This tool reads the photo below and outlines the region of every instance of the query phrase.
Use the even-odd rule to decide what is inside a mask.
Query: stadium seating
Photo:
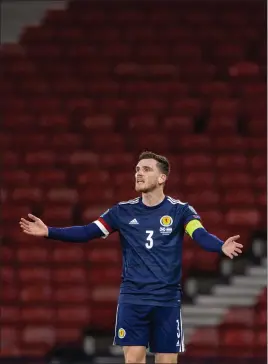
[[[225,357],[231,357],[246,358],[250,356],[259,357],[265,357],[267,353],[267,296],[267,291],[265,288],[254,307],[247,308],[243,307],[236,307],[231,309],[226,315],[220,326],[213,328],[201,328],[195,331],[194,335],[191,339],[191,343],[188,347],[189,354],[195,356],[206,355],[219,355],[224,354]]]
[[[168,193],[192,204],[203,217],[204,225],[223,238],[237,230],[245,246],[253,229],[265,227],[266,221],[266,86],[266,62],[263,39],[264,13],[256,0],[243,7],[239,1],[220,3],[177,3],[170,7],[164,1],[139,3],[71,1],[67,10],[49,10],[40,25],[25,29],[18,44],[2,45],[0,53],[2,71],[0,78],[0,112],[2,116],[2,132],[0,136],[0,149],[4,167],[2,197],[3,242],[0,258],[1,262],[0,275],[4,285],[0,305],[0,336],[6,338],[1,348],[1,355],[39,355],[57,342],[79,339],[81,328],[88,324],[112,329],[120,278],[120,250],[116,234],[108,242],[101,240],[89,245],[56,244],[22,235],[17,224],[20,218],[30,212],[37,214],[49,224],[58,226],[87,223],[118,201],[136,197],[132,190],[135,156],[145,148],[170,156],[173,172],[167,187]],[[256,352],[265,342],[263,307],[259,312],[248,311],[246,321],[236,328],[211,330],[202,336],[203,346],[194,348],[192,353],[207,354],[228,348],[234,353]],[[217,271],[220,257],[200,251],[191,244],[186,244],[183,260],[184,280],[192,268],[204,272]],[[240,349],[231,347],[234,341]],[[256,332],[250,331],[257,324]]]

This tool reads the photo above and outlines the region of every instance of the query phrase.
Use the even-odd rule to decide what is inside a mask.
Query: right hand
[[[21,218],[20,223],[20,227],[22,228],[23,232],[30,235],[37,236],[48,237],[48,227],[44,224],[42,220],[31,214],[28,214],[28,216],[32,221],[27,220],[23,218]]]

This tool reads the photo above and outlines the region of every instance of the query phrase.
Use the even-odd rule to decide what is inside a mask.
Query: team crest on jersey
[[[171,217],[167,215],[166,215],[162,217],[161,216],[160,223],[161,225],[165,227],[168,227],[172,225],[173,221],[172,217]]]
[[[118,336],[121,340],[122,339],[125,337],[126,333],[126,331],[122,328],[121,327],[118,331]]]

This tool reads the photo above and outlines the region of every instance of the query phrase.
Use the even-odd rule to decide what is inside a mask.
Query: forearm
[[[203,228],[199,228],[194,231],[192,236],[195,241],[204,249],[211,252],[221,252],[222,250],[222,246],[224,242],[222,241],[214,235],[213,235],[209,233]]]
[[[95,238],[103,237],[103,233],[95,223],[90,223],[90,224],[82,226],[74,226],[62,228],[48,227],[48,239],[57,240],[59,240],[65,242],[86,242]]]

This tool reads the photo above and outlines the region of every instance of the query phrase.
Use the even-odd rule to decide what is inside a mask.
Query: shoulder
[[[172,198],[173,197],[167,196],[167,200],[169,203],[178,207],[184,208],[184,207],[188,206],[188,202],[182,202],[181,200]]]
[[[134,205],[139,203],[139,199],[140,199],[138,196],[137,198],[126,201],[122,201],[117,204],[118,208],[119,207],[123,205],[125,206],[128,205]]]

